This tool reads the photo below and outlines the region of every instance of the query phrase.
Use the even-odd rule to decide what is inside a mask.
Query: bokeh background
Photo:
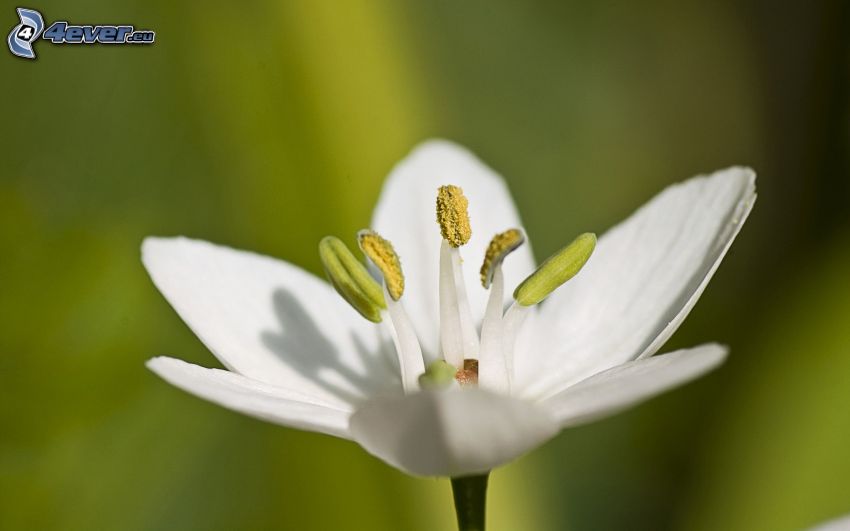
[[[151,355],[170,354],[212,367],[218,364],[158,294],[141,265],[138,250],[143,236],[186,234],[280,257],[318,272],[317,241],[326,234],[350,234],[367,223],[384,175],[418,141],[437,135],[465,144],[508,179],[540,259],[583,230],[602,232],[671,182],[733,164],[749,164],[759,171],[759,200],[749,221],[701,301],[667,349],[713,340],[733,345],[732,358],[717,373],[616,417],[568,432],[492,476],[489,516],[492,530],[795,530],[850,511],[850,54],[847,1],[799,2],[672,0],[644,2],[396,2],[109,2],[31,2],[50,21],[131,24],[158,32],[153,47],[38,45],[34,63],[0,52],[0,154],[0,528],[6,530],[453,529],[453,512],[448,481],[411,479],[370,457],[353,443],[265,424],[200,401],[162,382],[142,366]],[[0,27],[16,25],[15,3],[3,2]]]

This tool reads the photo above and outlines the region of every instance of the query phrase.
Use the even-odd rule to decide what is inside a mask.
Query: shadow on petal
[[[392,346],[388,338],[382,336],[376,326],[379,348],[371,350],[362,339],[352,334],[352,351],[343,353],[328,339],[316,325],[316,319],[321,317],[310,314],[295,294],[286,288],[278,288],[273,293],[271,303],[279,325],[278,331],[265,330],[260,334],[263,345],[290,367],[319,386],[348,403],[356,404],[377,393],[388,394],[402,390],[398,370],[394,366]]]

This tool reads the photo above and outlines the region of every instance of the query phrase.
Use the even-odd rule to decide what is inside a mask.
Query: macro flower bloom
[[[412,475],[464,477],[487,472],[538,446],[564,429],[611,415],[709,371],[723,362],[728,349],[713,343],[654,356],[691,310],[748,216],[755,199],[755,173],[738,166],[671,186],[598,239],[586,233],[535,270],[535,262],[515,207],[503,180],[465,149],[445,141],[430,141],[418,147],[388,175],[369,230],[359,232],[357,240],[370,263],[368,272],[340,238],[326,238],[319,246],[330,284],[288,262],[183,237],[145,239],[142,259],[154,282],[180,316],[228,370],[206,368],[163,356],[149,360],[148,367],[173,385],[221,406],[275,423],[353,440],[385,462]]]

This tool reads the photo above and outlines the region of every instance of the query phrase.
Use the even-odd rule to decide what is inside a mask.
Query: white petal
[[[678,327],[697,300],[746,219],[755,199],[754,172],[745,168],[731,168],[711,175],[694,178],[666,189],[624,222],[602,235],[593,255],[578,276],[559,289],[542,305],[535,329],[525,329],[517,355],[518,379],[530,385],[525,392],[530,396],[540,396],[553,386],[577,381],[597,372],[629,360],[655,353]]]
[[[585,423],[611,415],[695,378],[711,370],[724,361],[728,349],[716,344],[707,344],[693,348],[625,363],[592,376],[540,402],[553,411],[562,428]]]
[[[514,227],[521,228],[521,223],[509,192],[503,180],[473,155],[461,147],[446,141],[429,141],[419,146],[393,169],[386,182],[373,216],[372,227],[393,243],[401,258],[406,280],[405,305],[415,325],[424,349],[432,354],[438,352],[439,326],[438,278],[441,236],[436,222],[435,205],[438,186],[449,184],[460,186],[468,199],[472,238],[460,251],[464,259],[464,274],[473,317],[480,322],[485,310],[487,295],[479,280],[478,271],[488,243],[495,234]],[[525,245],[516,251],[504,262],[504,273],[508,293],[534,269],[534,261],[528,239]]]
[[[353,438],[372,454],[391,465],[410,474],[422,476],[460,476],[483,472],[506,463],[548,440],[558,431],[557,424],[546,410],[531,403],[479,389],[459,389],[452,391],[427,391],[400,398],[376,399],[357,411],[351,418],[350,429]]]
[[[267,421],[294,428],[318,432],[350,439],[347,427],[351,410],[261,382],[225,370],[205,368],[172,358],[159,357],[147,361],[148,368],[170,383],[192,394],[232,410]]]
[[[843,517],[820,524],[815,527],[809,529],[809,531],[850,531],[850,515],[845,515]]]
[[[327,283],[293,265],[268,257],[184,238],[146,238],[142,248],[143,261],[155,284],[191,329],[226,367],[247,377],[289,389],[336,404],[356,403],[366,396],[393,388],[402,391],[395,363],[382,349],[383,339],[378,328],[361,317],[340,298]]]

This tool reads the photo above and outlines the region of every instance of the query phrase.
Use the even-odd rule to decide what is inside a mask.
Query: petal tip
[[[415,162],[420,163],[428,161],[435,170],[442,173],[449,169],[461,168],[463,173],[477,172],[480,168],[490,178],[496,177],[497,182],[503,180],[487,164],[470,149],[460,144],[450,140],[439,138],[432,138],[417,144],[403,160],[400,164]],[[457,175],[447,175],[440,178],[456,181],[460,176]]]
[[[179,364],[184,364],[187,363],[167,356],[157,356],[147,360],[145,363],[145,367],[149,370],[160,376],[163,376],[163,372]]]
[[[156,236],[146,236],[143,240],[141,246],[141,254],[144,261],[145,256],[149,255],[152,251],[163,239],[163,238]]]
[[[735,180],[739,181],[745,190],[744,195],[750,196],[755,194],[757,174],[751,167],[740,165],[735,165],[712,173],[708,178]]]
[[[194,241],[184,236],[175,236],[171,237],[157,236],[147,236],[142,240],[141,249],[142,261],[146,263],[154,254],[173,245]]]
[[[729,354],[730,350],[730,346],[721,343],[711,342],[703,345],[705,352],[704,356],[706,356],[713,366],[720,365],[725,361]]]
[[[442,138],[430,138],[419,143],[411,150],[410,155],[419,154],[470,154],[469,150],[463,146],[453,141]]]

